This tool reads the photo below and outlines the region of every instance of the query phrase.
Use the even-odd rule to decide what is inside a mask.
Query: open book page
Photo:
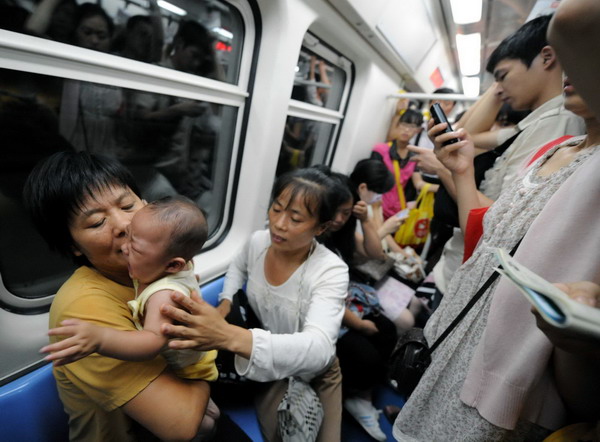
[[[496,256],[501,266],[497,271],[514,283],[525,297],[534,305],[541,315],[548,323],[561,328],[569,328],[579,332],[592,335],[600,338],[600,310],[573,300],[564,292],[546,280],[519,263],[503,249],[496,249]]]

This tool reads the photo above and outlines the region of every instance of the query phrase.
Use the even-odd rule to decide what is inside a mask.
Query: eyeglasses
[[[405,129],[415,130],[420,128],[420,126],[416,124],[412,123],[410,123],[400,122],[399,125],[400,128]]]

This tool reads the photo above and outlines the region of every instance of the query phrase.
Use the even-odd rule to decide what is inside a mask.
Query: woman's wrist
[[[226,331],[226,336],[223,343],[217,348],[220,350],[226,350],[248,359],[250,358],[252,351],[252,343],[253,339],[251,330],[228,324]]]

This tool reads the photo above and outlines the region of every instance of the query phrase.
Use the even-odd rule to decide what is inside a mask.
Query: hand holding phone
[[[444,129],[443,133],[453,132],[453,128],[448,121],[446,116],[444,112],[439,103],[434,103],[430,108],[430,112],[434,121],[436,125],[442,123],[447,123],[446,129]],[[458,138],[454,138],[443,143],[442,146],[446,146],[447,145],[456,143],[460,141]]]

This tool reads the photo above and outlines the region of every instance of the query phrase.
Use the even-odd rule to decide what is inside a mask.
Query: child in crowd
[[[172,350],[167,347],[168,338],[160,332],[161,323],[174,322],[159,311],[162,304],[173,304],[169,294],[174,290],[189,296],[192,291],[198,291],[198,282],[193,271],[192,257],[199,253],[207,237],[207,222],[200,209],[187,197],[175,196],[160,199],[145,206],[135,214],[129,227],[127,240],[122,250],[128,262],[129,275],[133,280],[137,298],[128,302],[138,332],[118,330],[99,326],[76,319],[63,320],[60,327],[49,330],[49,336],[68,336],[63,340],[45,347],[40,351],[50,353],[45,359],[60,365],[70,363],[96,352],[109,357],[123,360],[138,361],[152,359],[160,353],[178,376],[189,379],[217,380],[218,373],[215,363],[216,351],[201,352],[192,349],[184,350]],[[210,431],[219,415],[219,410],[211,399],[201,429],[201,433]]]

